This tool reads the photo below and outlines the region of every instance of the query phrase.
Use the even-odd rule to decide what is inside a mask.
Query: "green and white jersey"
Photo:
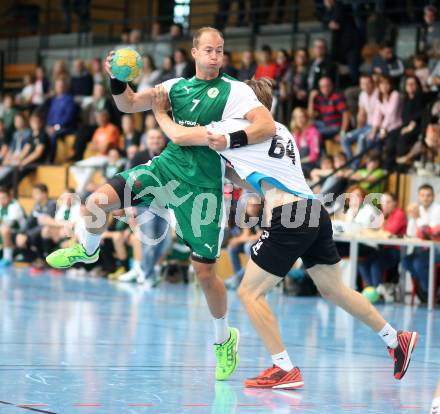
[[[26,222],[26,218],[25,213],[19,203],[15,200],[11,200],[11,202],[5,207],[0,207],[0,224],[5,224],[9,226],[14,230],[20,230],[25,228]]]
[[[253,109],[262,106],[252,89],[244,83],[224,74],[212,80],[201,80],[194,77],[189,79],[179,78],[169,80],[161,84],[168,90],[174,121],[184,126],[204,126],[216,121],[234,118],[243,119],[246,114]],[[203,188],[222,188],[224,166],[222,160],[218,153],[206,147],[198,146],[179,146],[170,142],[159,157],[161,168],[166,168],[177,179]]]

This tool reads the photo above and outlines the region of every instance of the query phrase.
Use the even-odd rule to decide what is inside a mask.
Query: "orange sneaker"
[[[394,377],[399,380],[402,379],[406,372],[410,363],[411,355],[416,346],[419,334],[416,332],[398,331],[397,335],[398,345],[396,349],[388,348],[388,351],[391,357],[394,361]]]
[[[295,367],[289,372],[283,370],[274,364],[273,366],[265,370],[256,377],[254,378],[249,378],[244,382],[245,387],[254,388],[286,389],[295,389],[303,387],[304,383],[299,368]]]

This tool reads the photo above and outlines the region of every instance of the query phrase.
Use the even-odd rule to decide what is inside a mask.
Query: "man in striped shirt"
[[[342,93],[334,91],[333,87],[333,83],[330,77],[324,76],[319,81],[319,91],[312,91],[309,100],[309,114],[314,119],[314,123],[324,139],[333,139],[338,142],[345,134],[349,127],[349,114],[345,99]]]

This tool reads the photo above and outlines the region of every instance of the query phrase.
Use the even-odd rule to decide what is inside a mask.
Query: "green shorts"
[[[138,166],[115,175],[108,183],[115,189],[124,207],[135,206],[145,206],[160,215],[160,210],[167,209],[173,209],[176,220],[176,232],[192,250],[193,260],[210,263],[214,262],[219,255],[224,231],[224,217],[223,188],[216,189],[198,187],[185,182],[180,182],[169,173],[166,168],[161,168],[160,158],[155,158],[152,162]]]

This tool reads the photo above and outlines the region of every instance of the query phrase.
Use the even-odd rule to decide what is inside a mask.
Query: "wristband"
[[[231,149],[238,148],[248,145],[248,140],[246,132],[243,130],[239,130],[241,131],[237,131],[230,134],[230,144],[229,146]]]
[[[123,94],[127,87],[127,83],[120,81],[115,78],[110,78],[110,87],[112,95],[118,95]]]
[[[231,139],[230,134],[227,133],[223,136],[225,136],[226,142],[226,148],[230,148],[231,143]]]

